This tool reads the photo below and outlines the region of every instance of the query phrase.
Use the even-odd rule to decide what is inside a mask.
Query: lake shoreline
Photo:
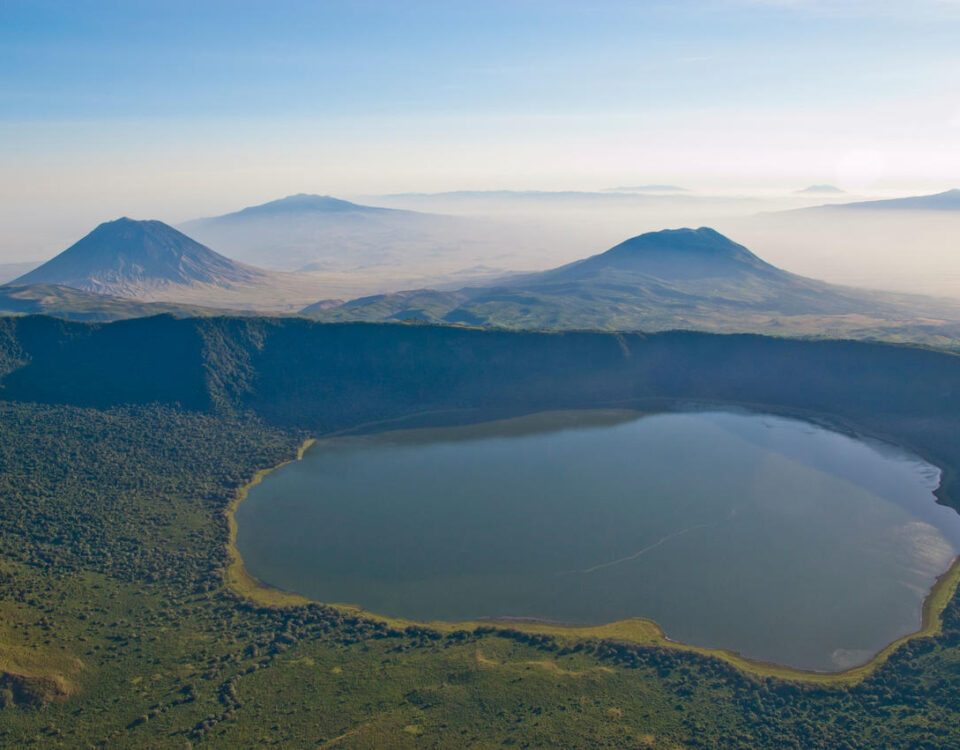
[[[933,636],[942,631],[942,611],[954,595],[960,582],[960,558],[954,557],[950,565],[936,580],[922,602],[920,628],[897,639],[880,650],[863,664],[835,672],[804,669],[749,658],[729,649],[697,647],[669,638],[657,622],[644,618],[630,618],[601,625],[569,625],[526,617],[508,618],[485,618],[459,622],[423,622],[369,612],[358,606],[345,604],[329,604],[344,611],[397,626],[425,625],[445,633],[472,627],[495,626],[577,640],[600,638],[650,646],[661,646],[716,657],[750,674],[821,684],[852,684],[870,675],[904,644],[916,638]],[[228,520],[230,564],[225,572],[225,583],[237,594],[269,606],[295,606],[313,602],[309,597],[283,591],[260,581],[246,571],[236,543],[237,525],[234,513],[251,488],[273,471],[294,461],[301,460],[308,448],[317,442],[345,435],[369,434],[371,428],[385,423],[371,423],[304,441],[294,458],[270,468],[258,471],[250,482],[238,489],[235,499],[225,513]],[[801,410],[771,408],[767,406],[741,404],[721,406],[715,402],[675,404],[682,411],[705,411],[719,408],[803,419],[846,435],[891,444],[891,440],[884,435],[863,429],[835,416],[800,414]],[[624,408],[620,404],[604,411],[630,413],[635,418],[651,412]],[[408,423],[426,415],[412,415],[404,418],[384,421],[391,424]],[[466,415],[447,412],[457,418]],[[935,493],[939,503],[944,504],[939,494]],[[499,416],[480,423],[504,418]],[[406,429],[430,429],[420,426]],[[401,428],[383,432],[405,431]],[[916,456],[920,453],[907,447]]]

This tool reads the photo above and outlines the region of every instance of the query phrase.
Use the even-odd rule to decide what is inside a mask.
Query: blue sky
[[[959,7],[947,0],[915,0],[896,13],[894,4],[858,2],[689,2],[576,3],[523,1],[470,3],[184,2],[5,0],[1,17],[3,120],[104,119],[142,117],[312,117],[450,113],[517,114],[644,111],[649,108],[755,105],[821,107],[939,89],[945,69],[960,62],[957,40]]]
[[[852,187],[949,188],[960,170],[960,3],[955,0],[677,0],[673,2],[347,2],[189,2],[4,0],[0,13],[0,220],[24,224],[52,205],[84,216],[130,210],[184,218],[301,190],[340,194],[466,188],[593,188],[642,182],[676,182],[706,188],[847,181]]]

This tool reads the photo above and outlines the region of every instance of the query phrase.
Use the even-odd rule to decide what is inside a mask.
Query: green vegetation
[[[422,411],[499,407],[507,412],[643,399],[660,404],[679,399],[750,402],[794,413],[829,414],[836,424],[898,439],[949,471],[943,499],[949,500],[958,461],[960,358],[931,351],[845,342],[806,342],[685,334],[650,336],[516,334],[414,326],[321,326],[302,321],[148,319],[99,327],[26,317],[0,323],[0,706],[0,747],[442,747],[547,746],[852,748],[861,747],[943,748],[960,745],[960,603],[949,582],[931,600],[929,625],[943,604],[939,632],[901,644],[873,672],[853,684],[817,684],[740,670],[721,656],[631,641],[629,629],[574,633],[497,626],[435,627],[379,620],[354,611],[292,601],[261,603],[235,592],[224,580],[230,564],[228,509],[255,473],[295,457],[305,438]]]
[[[0,285],[0,312],[11,314],[48,314],[72,320],[97,321],[110,321],[164,314],[170,314],[182,317],[222,314],[224,311],[193,305],[159,302],[145,302],[104,294],[94,293],[56,284]]]
[[[305,597],[281,591],[264,585],[246,572],[241,555],[236,547],[237,531],[237,524],[234,513],[238,504],[246,498],[250,488],[261,482],[267,474],[291,461],[287,460],[276,466],[257,471],[252,480],[237,490],[236,496],[225,511],[228,528],[228,548],[229,562],[224,574],[224,579],[227,585],[240,596],[268,606],[302,605],[309,602]],[[306,450],[316,441],[313,437],[304,441],[298,449],[294,461],[301,460]]]

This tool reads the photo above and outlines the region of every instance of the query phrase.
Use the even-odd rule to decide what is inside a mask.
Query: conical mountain
[[[402,320],[417,319],[519,329],[570,329],[659,330],[679,328],[734,332],[757,332],[802,335],[827,331],[835,335],[883,335],[884,331],[929,323],[934,319],[960,321],[960,307],[918,297],[914,298],[832,285],[779,269],[712,228],[663,230],[633,237],[604,252],[554,269],[512,277],[495,286],[463,288],[455,292],[416,290],[354,300],[338,307],[308,307],[303,313],[325,320]]]
[[[191,287],[212,287],[231,288],[236,285],[251,285],[266,282],[270,275],[265,271],[236,262],[199,243],[165,223],[153,220],[137,221],[125,217],[101,224],[75,244],[39,267],[15,280],[13,284],[57,284],[83,290],[129,297],[139,297],[162,288]]]
[[[527,277],[527,281],[550,282],[562,279],[584,279],[607,275],[637,274],[667,280],[712,278],[717,279],[735,278],[746,275],[774,276],[787,274],[762,260],[746,248],[707,226],[696,229],[684,228],[646,233],[629,239],[600,254],[545,272]]]

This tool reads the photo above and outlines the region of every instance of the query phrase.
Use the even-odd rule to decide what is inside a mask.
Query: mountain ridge
[[[233,259],[274,270],[289,272],[369,273],[372,269],[383,268],[407,273],[421,265],[424,277],[435,276],[432,270],[458,271],[480,262],[478,255],[460,262],[464,250],[477,242],[492,245],[486,237],[494,230],[479,220],[432,213],[359,204],[330,196],[300,193],[226,214],[195,219],[180,224],[179,228]]]
[[[794,191],[798,194],[834,194],[839,195],[847,192],[832,184],[813,184],[801,189]]]
[[[401,213],[416,213],[408,211],[363,205],[326,195],[302,193],[298,193],[264,203],[246,207],[237,211],[216,216],[197,219],[185,222],[184,226],[197,222],[211,221],[242,217],[247,218],[263,215],[272,215],[308,211],[319,213],[338,213],[353,212],[370,214]]]
[[[804,209],[795,209],[799,211],[824,210],[913,210],[944,211],[960,211],[960,189],[955,188],[938,193],[918,196],[911,196],[900,198],[860,201],[847,203],[827,204]]]

